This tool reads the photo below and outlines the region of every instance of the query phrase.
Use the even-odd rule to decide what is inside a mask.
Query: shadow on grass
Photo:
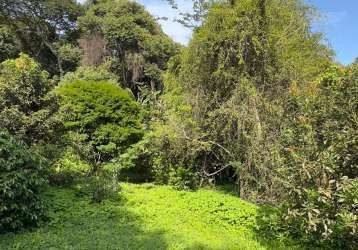
[[[186,237],[190,235],[180,235],[173,231],[169,232],[164,229],[155,229],[149,225],[143,220],[146,214],[138,214],[131,211],[131,202],[126,200],[124,195],[117,195],[116,200],[106,200],[99,204],[95,203],[91,203],[89,195],[76,189],[66,188],[51,188],[47,194],[47,199],[51,206],[49,213],[49,221],[42,227],[17,234],[12,234],[0,235],[0,249],[24,249],[28,250],[35,249],[76,249],[80,250],[84,249],[88,250],[117,249],[146,249],[155,250],[166,249],[211,250],[234,249],[251,249],[249,245],[237,246],[237,248],[218,248],[212,247],[200,238],[201,242],[195,241],[188,242]],[[283,242],[269,234],[272,217],[276,213],[269,207],[260,206],[258,209],[257,219],[256,224],[261,228],[256,233],[255,241],[259,244],[251,246],[261,246],[265,249],[303,249],[298,247],[291,247],[287,245],[287,242]],[[230,187],[221,191],[237,197],[236,193],[232,193]],[[143,185],[143,189],[151,189],[155,187],[153,184]],[[226,237],[219,234],[218,237]],[[160,217],[161,211],[157,213]],[[158,222],[162,222],[159,218]],[[191,226],[190,222],[187,226]]]
[[[288,237],[287,232],[279,231],[280,226],[279,224],[281,215],[279,209],[269,205],[260,205],[257,210],[256,223],[257,227],[255,231],[256,235],[256,239],[260,244],[268,249],[279,249],[286,250],[293,249],[297,250],[308,249],[303,245],[298,241],[296,241]]]
[[[280,249],[284,250],[289,249],[307,249],[300,242],[290,239],[286,233],[282,231],[278,231],[280,218],[281,216],[279,209],[271,205],[261,204],[257,206],[257,211],[255,223],[256,227],[254,230],[255,236],[255,240],[262,246],[267,249]],[[225,184],[215,187],[218,192],[238,198],[240,198],[238,189],[237,185],[233,184]]]
[[[47,249],[84,249],[88,250],[107,249],[167,249],[167,244],[164,238],[165,232],[160,230],[154,231],[146,230],[139,217],[125,209],[123,205],[126,202],[122,196],[119,205],[117,201],[107,200],[100,204],[91,203],[89,198],[84,195],[76,196],[76,191],[66,188],[58,189],[53,189],[47,194],[48,200],[52,204],[49,213],[49,221],[42,227],[37,229],[29,230],[16,234],[6,234],[0,235],[0,249]]]
[[[226,194],[239,198],[239,189],[237,185],[233,184],[223,184],[216,187],[215,186],[215,190],[216,190],[221,193]]]

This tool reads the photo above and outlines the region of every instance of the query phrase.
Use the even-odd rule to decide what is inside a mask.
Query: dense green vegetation
[[[126,1],[101,1],[97,4],[94,4],[90,6],[85,15],[78,19],[78,26],[82,34],[82,37],[80,42],[84,51],[84,64],[90,66],[99,66],[106,58],[108,66],[112,72],[116,74],[123,87],[130,88],[134,95],[139,97],[141,88],[148,88],[153,91],[162,89],[163,85],[161,81],[161,73],[166,67],[167,60],[177,51],[178,47],[172,40],[165,35],[153,17],[138,3]],[[109,59],[105,56],[110,55]]]
[[[16,55],[16,53],[21,51],[35,58],[52,75],[57,74],[62,75],[68,70],[70,70],[77,65],[80,59],[76,45],[79,34],[76,24],[77,17],[83,13],[83,8],[73,0],[48,0],[44,1],[34,0],[1,0],[0,5],[1,9],[0,18],[3,41],[1,44],[5,53],[0,56],[5,59],[10,56]]]
[[[0,249],[6,249],[123,249],[291,249],[290,247],[285,248],[280,242],[270,242],[254,232],[257,225],[256,218],[261,212],[257,206],[241,200],[234,196],[217,191],[207,190],[201,190],[196,192],[178,191],[170,187],[164,186],[123,184],[120,194],[116,196],[114,200],[107,200],[100,204],[90,203],[90,198],[80,185],[69,188],[52,188],[45,193],[47,201],[51,204],[49,215],[50,222],[44,227],[21,234],[9,234],[0,236]],[[293,245],[292,249],[297,249]]]
[[[20,54],[19,58],[7,60],[2,63],[0,71],[0,125],[2,129],[5,129],[12,134],[20,137],[29,144],[34,144],[44,142],[49,142],[56,138],[56,133],[61,128],[60,121],[56,120],[54,114],[57,110],[56,98],[49,93],[56,83],[50,79],[48,73],[41,69],[40,65],[28,56],[24,54]]]
[[[0,131],[0,185],[1,189],[0,198],[1,202],[0,207],[0,231],[11,230],[19,230],[25,226],[30,225],[35,225],[39,222],[39,218],[44,215],[44,205],[40,195],[40,189],[45,181],[43,175],[46,170],[46,164],[41,158],[38,153],[28,149],[23,143],[16,140],[6,132]]]
[[[80,148],[84,149],[80,155],[89,163],[95,165],[99,165],[112,159],[125,151],[128,146],[139,141],[143,134],[141,122],[141,111],[140,106],[132,97],[129,93],[113,83],[103,82],[74,81],[73,83],[61,85],[56,91],[60,98],[61,107],[59,113],[66,129],[77,134],[77,144],[81,144]]]
[[[187,47],[178,45],[163,33],[157,21],[138,2],[123,0],[107,0],[89,1],[81,5],[72,0],[0,0],[0,180],[0,248],[9,249],[226,249],[357,249],[358,242],[358,62],[345,66],[334,62],[334,53],[324,41],[324,35],[311,29],[318,12],[298,0],[194,1],[194,13],[183,13],[180,23],[194,28],[193,36]],[[217,191],[221,186],[230,187],[229,194]]]

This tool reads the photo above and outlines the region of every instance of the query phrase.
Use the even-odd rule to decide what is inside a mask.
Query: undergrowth
[[[288,242],[275,240],[275,242],[266,240],[256,232],[257,224],[257,217],[260,213],[260,207],[244,201],[232,195],[213,190],[179,191],[167,186],[156,186],[152,184],[122,184],[121,191],[117,195],[98,204],[91,202],[91,195],[79,185],[68,188],[50,188],[46,194],[46,199],[50,205],[49,220],[41,227],[32,231],[25,231],[19,234],[10,234],[0,235],[0,249],[159,249],[300,249],[288,246]]]

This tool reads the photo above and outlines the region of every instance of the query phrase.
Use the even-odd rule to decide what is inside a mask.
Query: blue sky
[[[173,21],[175,18],[179,17],[179,12],[190,12],[192,9],[192,4],[191,0],[175,0],[178,6],[178,10],[174,10],[167,4],[166,0],[136,0],[143,4],[147,9],[150,12],[154,15],[160,17],[167,17],[168,21],[161,20],[160,22],[162,26],[164,32],[166,33],[176,41],[183,44],[187,44],[191,37],[192,32],[191,29],[186,28],[182,26],[182,25],[178,23]]]
[[[306,0],[306,2],[317,7],[323,15],[324,19],[320,23],[316,24],[316,28],[324,32],[330,45],[336,52],[337,61],[343,64],[348,64],[353,62],[358,56],[358,0]]]
[[[356,57],[358,57],[358,0],[304,0],[309,4],[316,6],[320,11],[323,17],[323,18],[319,23],[315,24],[314,29],[324,32],[326,35],[328,44],[335,50],[337,61],[343,64],[348,64],[353,62]],[[176,41],[186,45],[191,36],[191,30],[183,27],[179,24],[172,21],[179,13],[169,7],[165,0],[139,0],[137,1],[145,5],[149,12],[156,16],[162,17],[164,16],[169,17],[169,21],[160,21],[164,31]],[[191,4],[190,0],[177,0],[179,6],[182,11],[191,11]]]

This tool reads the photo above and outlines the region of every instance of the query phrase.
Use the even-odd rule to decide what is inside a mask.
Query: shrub
[[[192,169],[179,166],[177,167],[172,169],[169,176],[170,176],[169,183],[170,184],[181,190],[190,189],[195,189],[198,185],[198,183],[196,175],[193,171]]]
[[[65,84],[56,90],[61,97],[61,106],[60,113],[66,129],[71,132],[72,141],[74,141],[79,153],[86,162],[98,166],[113,159],[126,150],[131,145],[139,141],[143,137],[143,132],[141,122],[142,117],[140,106],[130,95],[127,91],[114,84],[106,82],[76,81],[69,84]]]
[[[41,69],[40,65],[31,58],[25,54],[20,54],[20,58],[5,61],[1,64],[0,77],[0,127],[8,130],[11,134],[19,136],[28,144],[35,144],[38,142],[49,142],[55,138],[56,133],[60,131],[60,123],[53,114],[57,111],[57,100],[50,92],[54,86],[54,82],[49,79],[49,74]]]
[[[69,148],[65,149],[63,155],[54,163],[54,167],[51,170],[49,178],[50,184],[61,186],[68,186],[73,184],[78,181],[80,181],[90,173],[90,166],[81,160],[79,156],[75,153],[71,147],[67,147]]]
[[[37,225],[44,214],[44,206],[40,196],[40,190],[45,182],[43,175],[46,165],[44,160],[36,153],[26,147],[22,142],[18,141],[12,137],[6,132],[0,132],[0,232],[17,230],[26,226]]]
[[[91,195],[94,202],[101,202],[105,199],[108,198],[115,197],[116,191],[117,193],[120,189],[118,182],[117,183],[116,173],[105,169],[98,170],[95,174],[90,177],[88,185],[89,191]]]
[[[123,154],[121,154],[118,160],[120,179],[128,181],[140,182],[153,181],[159,184],[168,184],[180,189],[194,189],[198,187],[199,183],[199,176],[189,165],[181,165],[182,162],[180,156],[182,156],[174,153],[178,152],[175,147],[179,144],[179,140],[174,142],[172,138],[168,138],[168,134],[173,133],[168,125],[163,127],[156,127],[150,132],[145,135],[142,140],[132,146]]]
[[[140,106],[131,96],[129,92],[110,82],[78,81],[70,83],[66,83],[58,88],[56,92],[61,96],[61,102],[60,115],[64,121],[64,125],[68,132],[69,137],[72,142],[73,148],[83,161],[89,164],[92,167],[88,176],[91,178],[90,182],[94,184],[93,187],[96,191],[92,192],[95,201],[101,201],[105,196],[106,191],[111,189],[112,183],[116,178],[116,170],[108,171],[104,169],[104,165],[111,163],[123,153],[132,145],[138,142],[143,137],[142,120],[142,112]]]
[[[117,161],[119,167],[117,168],[119,176],[119,180],[134,182],[138,183],[152,181],[154,180],[154,176],[152,164],[154,153],[149,145],[151,144],[151,139],[147,134],[142,140],[128,148],[125,153],[121,154]]]
[[[61,81],[61,84],[70,83],[74,82],[78,80],[87,81],[104,81],[116,83],[117,82],[117,78],[114,74],[109,72],[108,65],[105,63],[98,67],[84,66],[79,67],[73,72],[69,72],[65,75]]]
[[[329,70],[315,82],[299,87],[295,85],[291,86],[291,92],[286,127],[283,131],[282,136],[281,168],[279,171],[282,178],[286,195],[286,207],[284,215],[284,222],[291,233],[304,237],[309,243],[326,244],[344,249],[353,249],[355,245],[358,225],[357,210],[357,204],[358,198],[356,184],[358,177],[357,165],[358,155],[358,124],[357,120],[358,110],[358,66],[352,68],[347,70],[336,67]]]

